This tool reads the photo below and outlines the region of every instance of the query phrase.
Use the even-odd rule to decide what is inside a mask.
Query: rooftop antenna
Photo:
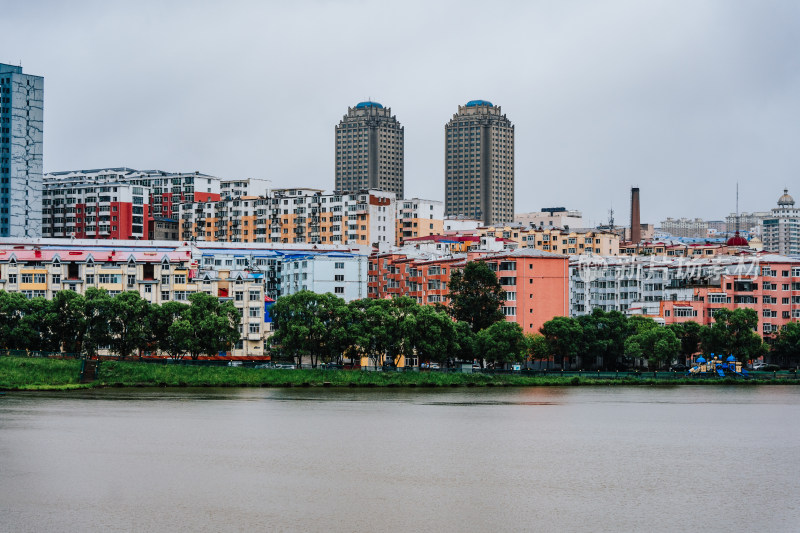
[[[739,236],[740,227],[739,206],[739,193],[738,182],[737,180],[736,187],[736,224],[735,222],[736,230],[736,236]]]
[[[614,215],[613,204],[612,202],[611,207],[611,208],[609,212],[609,228],[613,233],[614,227]]]

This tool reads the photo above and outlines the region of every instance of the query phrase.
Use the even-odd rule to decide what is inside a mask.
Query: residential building
[[[290,189],[273,189],[268,196],[251,197],[247,196],[217,201],[198,202],[180,205],[179,215],[181,235],[184,240],[216,242],[244,242],[298,244],[304,243],[323,244],[392,245],[396,239],[396,209],[394,193],[375,190],[365,190],[344,194],[325,194],[319,189],[294,188]]]
[[[461,233],[473,231],[482,226],[483,224],[481,220],[459,215],[457,216],[445,216],[443,225],[445,233]]]
[[[620,240],[617,234],[605,231],[585,228],[540,228],[531,228],[522,239],[522,245],[527,248],[534,248],[540,250],[563,255],[575,255],[588,254],[613,256],[619,254]]]
[[[570,262],[570,316],[587,315],[597,308],[607,311],[620,311],[630,315],[643,315],[652,317],[662,324],[692,320],[709,326],[717,309],[752,308],[759,314],[759,331],[766,339],[789,322],[800,319],[800,259],[768,254],[754,254],[734,257],[725,255],[697,258],[667,257],[573,257]]]
[[[753,212],[751,213],[730,213],[725,220],[726,231],[732,233],[737,230],[757,235],[761,235],[761,228],[764,219],[769,217],[773,214],[770,212]]]
[[[0,63],[0,237],[31,238],[41,237],[43,140],[43,77],[23,73],[22,67]]]
[[[196,202],[218,201],[220,197],[220,179],[197,172],[189,173],[174,173],[157,170],[137,170],[124,167],[114,168],[55,172],[47,174],[44,178],[43,206],[54,205],[53,201],[59,197],[62,201],[58,206],[63,206],[64,222],[57,222],[59,212],[52,210],[42,220],[45,237],[109,238],[112,233],[110,229],[107,234],[100,231],[90,233],[78,225],[81,218],[68,216],[93,207],[99,211],[104,205],[99,196],[100,189],[131,186],[131,197],[145,194],[148,198],[140,206],[147,205],[148,209],[135,209],[136,221],[118,218],[118,234],[113,238],[138,238],[154,240],[157,234],[154,222],[156,218],[177,221],[179,206]],[[111,203],[119,201],[120,195],[110,194]],[[84,200],[88,201],[85,206],[78,205]],[[137,220],[141,214],[144,220]]]
[[[47,239],[29,240],[1,239],[0,244],[0,289],[20,293],[29,298],[37,297],[52,298],[59,290],[71,290],[83,295],[89,287],[102,288],[115,295],[125,291],[135,291],[154,305],[170,301],[188,302],[191,294],[204,291],[225,301],[231,300],[242,315],[241,338],[231,350],[233,356],[265,356],[264,343],[272,331],[271,319],[265,309],[269,304],[281,296],[305,289],[320,293],[331,292],[349,301],[367,296],[367,253],[359,248],[353,250],[331,245],[274,245],[214,243],[160,243],[124,240],[97,241],[92,239],[76,240]]]
[[[557,316],[566,316],[569,312],[569,269],[567,257],[531,249],[521,249],[513,251],[490,252],[478,251],[466,254],[446,255],[408,250],[371,255],[369,270],[369,296],[375,298],[386,298],[398,296],[409,296],[421,304],[449,304],[449,284],[450,276],[454,270],[462,269],[469,260],[485,261],[496,274],[505,291],[505,300],[501,308],[508,321],[517,322],[526,333],[536,332],[547,321]]]
[[[445,216],[465,216],[479,219],[486,225],[495,225],[511,222],[514,217],[514,127],[510,120],[501,112],[501,108],[485,100],[473,100],[462,106],[458,106],[458,111],[445,127]]]
[[[330,293],[342,298],[348,302],[367,297],[368,261],[367,256],[349,253],[330,252],[323,254],[316,253],[308,254],[298,253],[284,255],[282,273],[281,296],[291,295],[302,290],[309,290],[319,294]]]
[[[220,199],[232,199],[244,196],[268,196],[272,184],[271,180],[254,178],[241,178],[237,179],[220,179]]]
[[[393,192],[399,200],[404,198],[404,129],[389,108],[385,108],[378,102],[366,101],[349,108],[347,113],[336,127],[336,156],[335,191],[341,193],[370,189]]]
[[[150,216],[150,189],[108,176],[89,183],[80,180],[61,182],[56,186],[46,181],[43,192],[41,225],[43,237],[90,239],[144,239],[148,237],[146,223]]]
[[[697,218],[691,220],[686,218],[674,219],[670,217],[661,222],[661,231],[669,234],[675,237],[698,238],[703,238],[707,237],[709,227],[708,223],[701,219]]]
[[[784,189],[784,194],[779,198],[777,207],[772,209],[771,216],[764,218],[762,222],[763,226],[762,235],[763,246],[765,250],[784,255],[800,255],[800,209],[796,207],[794,200],[788,193],[788,189]]]
[[[742,251],[740,247],[729,246],[726,242],[682,242],[678,240],[666,240],[643,241],[637,244],[629,242],[622,243],[619,247],[619,255],[644,256],[692,257],[694,258],[721,255],[735,254]]]
[[[576,210],[567,210],[563,207],[554,207],[552,208],[543,208],[539,212],[521,213],[515,214],[514,221],[531,227],[544,227],[575,228],[584,227],[584,221],[582,213]]]
[[[397,202],[397,216],[396,245],[402,245],[406,239],[442,234],[444,225],[443,202],[416,198]]]

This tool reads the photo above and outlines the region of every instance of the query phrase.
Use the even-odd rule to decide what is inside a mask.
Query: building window
[[[337,294],[344,294],[344,287],[340,286],[336,286],[334,289],[334,293]]]
[[[244,293],[241,291],[236,291],[234,294],[234,300],[237,301],[243,301],[244,299]]]
[[[170,299],[170,291],[166,290],[162,290],[161,293],[161,300],[164,301],[169,301]]]
[[[259,291],[255,291],[251,290],[250,292],[249,290],[249,300],[252,301],[256,301],[260,300],[260,295]]]
[[[260,315],[260,308],[258,307],[250,307],[249,310],[249,317],[253,318],[261,316]]]
[[[335,262],[335,269],[344,269],[344,262]]]
[[[260,324],[258,323],[250,323],[249,326],[249,333],[254,334],[260,333]]]

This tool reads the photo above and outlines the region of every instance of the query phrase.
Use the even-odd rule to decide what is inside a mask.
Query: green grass
[[[300,370],[256,369],[241,367],[158,364],[129,361],[105,361],[100,364],[99,378],[91,384],[79,384],[80,360],[41,359],[20,357],[0,357],[0,389],[13,390],[63,390],[99,387],[330,387],[460,387],[547,386],[604,386],[627,385],[650,386],[756,384],[755,380],[745,381],[738,379],[702,379],[686,377],[671,379],[657,379],[641,376],[630,376],[607,379],[596,377],[589,373],[581,376],[552,374],[535,376],[507,374],[471,374],[428,372],[380,372],[341,370]],[[797,380],[782,380],[775,381],[760,381],[757,383],[798,384]]]
[[[81,385],[79,379],[81,361],[73,359],[44,359],[20,357],[0,357],[0,389],[31,390],[61,390],[81,388],[86,388],[92,386],[87,384]]]

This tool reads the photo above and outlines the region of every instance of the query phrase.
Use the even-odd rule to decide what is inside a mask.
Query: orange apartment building
[[[789,322],[800,320],[800,261],[780,256],[764,256],[759,263],[758,270],[755,274],[723,274],[718,284],[699,285],[692,288],[693,294],[691,299],[677,299],[660,302],[660,314],[666,324],[693,321],[706,325],[712,325],[714,313],[720,309],[729,309],[750,308],[755,310],[759,317],[759,332],[767,340]]]
[[[547,321],[556,316],[569,316],[569,270],[568,257],[530,249],[519,249],[509,252],[473,252],[452,257],[443,257],[431,254],[393,252],[373,255],[369,264],[368,295],[374,298],[388,298],[405,295],[414,298],[419,303],[429,305],[440,303],[448,306],[448,283],[453,270],[463,268],[467,261],[485,261],[496,274],[506,292],[503,310],[507,320],[517,322],[526,333],[535,333]]]

